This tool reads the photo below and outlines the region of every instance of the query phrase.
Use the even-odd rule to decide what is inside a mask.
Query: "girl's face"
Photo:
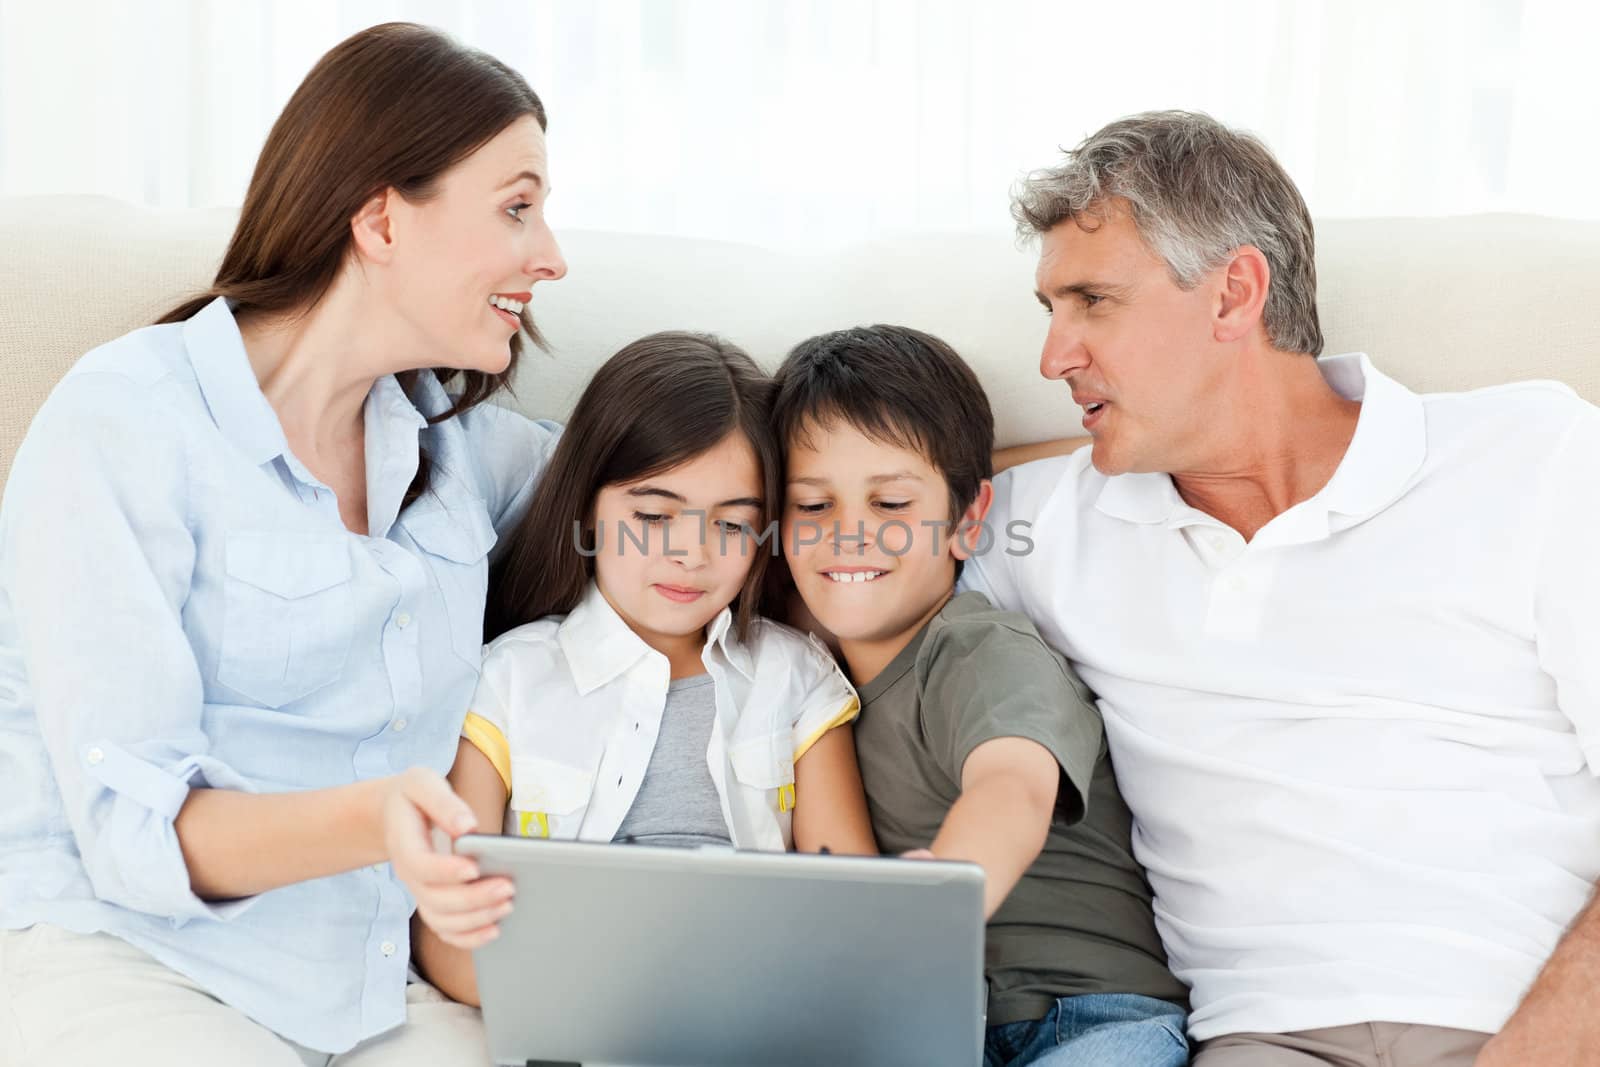
[[[532,116],[523,116],[446,173],[439,180],[436,196],[414,204],[392,196],[393,255],[386,292],[393,313],[409,324],[421,344],[423,364],[494,373],[504,372],[510,360],[510,342],[520,327],[520,305],[527,305],[535,281],[561,279],[567,268],[542,211],[550,188],[544,133]],[[513,302],[507,311],[495,304]]]
[[[596,582],[609,603],[640,637],[659,650],[682,643],[684,637],[697,634],[737,597],[761,547],[756,541],[764,504],[762,472],[755,451],[742,433],[733,432],[708,451],[664,472],[635,481],[604,486],[596,497],[594,516],[597,553],[594,559]]]

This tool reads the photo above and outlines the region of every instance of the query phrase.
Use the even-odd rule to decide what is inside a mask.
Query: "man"
[[[961,583],[1031,617],[1096,692],[1174,972],[1191,986],[1198,1067],[1335,1064],[1580,1064],[1600,1045],[1600,746],[1600,561],[1590,543],[1600,522],[1600,412],[1560,384],[1532,382],[1455,395],[1414,395],[1358,354],[1319,360],[1312,221],[1293,183],[1260,143],[1200,115],[1166,111],[1115,122],[1018,187],[1013,208],[1022,233],[1040,237],[1037,294],[1052,318],[1040,365],[1083,409],[1093,448],[1011,470],[996,478],[992,528],[1031,522],[1029,554],[1003,544],[967,565]]]

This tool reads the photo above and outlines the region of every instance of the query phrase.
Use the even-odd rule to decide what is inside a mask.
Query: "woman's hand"
[[[477,828],[477,817],[441,775],[422,768],[413,768],[392,779],[383,807],[383,834],[387,852],[396,874],[416,899],[418,916],[445,943],[464,950],[476,949],[499,935],[496,923],[510,912],[514,887],[507,877],[480,878],[475,860],[434,849],[434,830],[442,831],[452,840]]]

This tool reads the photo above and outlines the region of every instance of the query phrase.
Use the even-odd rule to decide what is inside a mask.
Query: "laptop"
[[[455,851],[477,857],[482,874],[509,875],[519,887],[515,906],[496,939],[475,952],[474,961],[491,1056],[497,1064],[646,1067],[973,1067],[981,1062],[985,1018],[983,874],[977,865],[887,858],[738,852],[728,848],[681,849],[470,835],[456,841]]]

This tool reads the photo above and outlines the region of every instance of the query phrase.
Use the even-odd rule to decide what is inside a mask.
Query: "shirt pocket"
[[[575,840],[590,803],[597,770],[545,759],[513,757],[509,832],[525,837]]]
[[[236,533],[228,536],[225,548],[224,618],[217,673],[217,682],[267,707],[282,707],[333,682],[343,670],[352,641],[351,565],[347,538],[269,533]]]
[[[426,557],[426,562],[440,591],[450,629],[452,646],[457,654],[476,669],[481,662],[488,570],[485,557],[498,539],[483,503],[477,500],[472,506],[424,508],[407,516],[403,525]]]
[[[791,731],[783,730],[771,734],[735,740],[729,747],[729,758],[735,778],[746,796],[755,802],[755,807],[768,813],[775,819],[786,843],[790,840],[792,816],[796,798]]]

